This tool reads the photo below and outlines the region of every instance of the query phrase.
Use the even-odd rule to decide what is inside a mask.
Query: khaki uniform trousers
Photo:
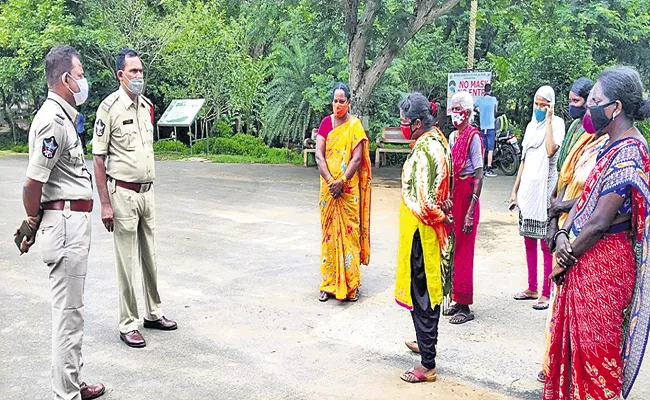
[[[109,194],[114,213],[114,238],[115,256],[119,297],[119,329],[122,334],[138,329],[139,317],[136,296],[134,287],[135,269],[141,266],[145,308],[145,319],[155,321],[163,316],[157,282],[157,271],[154,242],[155,220],[155,207],[153,187],[145,193],[139,193],[116,185],[114,180],[109,180]]]
[[[39,229],[38,235],[43,261],[50,268],[49,277],[52,299],[52,384],[55,399],[80,400],[80,373],[83,363],[81,352],[84,324],[84,290],[91,236],[90,214],[83,212],[71,212],[68,205],[64,211],[45,210]]]

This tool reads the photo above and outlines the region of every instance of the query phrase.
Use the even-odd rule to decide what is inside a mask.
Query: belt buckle
[[[143,183],[145,184],[140,184],[140,188],[139,193],[144,193],[150,190],[151,186],[151,183]]]

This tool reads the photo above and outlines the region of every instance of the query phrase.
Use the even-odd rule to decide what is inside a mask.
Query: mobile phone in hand
[[[29,241],[31,240],[32,230],[29,224],[26,220],[24,220],[19,229],[18,235],[16,236],[15,237],[15,242],[19,250],[21,250],[21,245],[24,237],[25,238]]]
[[[517,207],[516,203],[510,203],[509,207],[508,205],[508,210],[511,211],[515,211],[513,210]]]

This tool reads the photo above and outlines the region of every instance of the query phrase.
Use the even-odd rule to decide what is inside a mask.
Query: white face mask
[[[125,74],[124,77],[127,81],[127,85],[126,86],[129,91],[133,94],[137,96],[141,95],[143,93],[144,89],[144,79],[142,78],[135,78],[131,81]]]
[[[76,106],[82,105],[87,99],[89,94],[89,87],[86,78],[79,79],[79,80],[75,79],[72,75],[66,72],[62,75],[62,80],[65,84],[65,79],[66,75],[70,76],[77,84],[79,88],[79,92],[74,92],[68,86],[68,90],[73,94]]]
[[[451,119],[454,126],[458,126],[462,124],[465,120],[465,113],[463,112],[452,112],[451,115]]]

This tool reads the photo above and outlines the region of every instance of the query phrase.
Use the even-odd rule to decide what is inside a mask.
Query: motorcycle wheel
[[[516,174],[519,167],[520,161],[520,156],[516,152],[512,145],[508,144],[501,148],[501,153],[499,159],[499,167],[506,176],[512,176]]]

